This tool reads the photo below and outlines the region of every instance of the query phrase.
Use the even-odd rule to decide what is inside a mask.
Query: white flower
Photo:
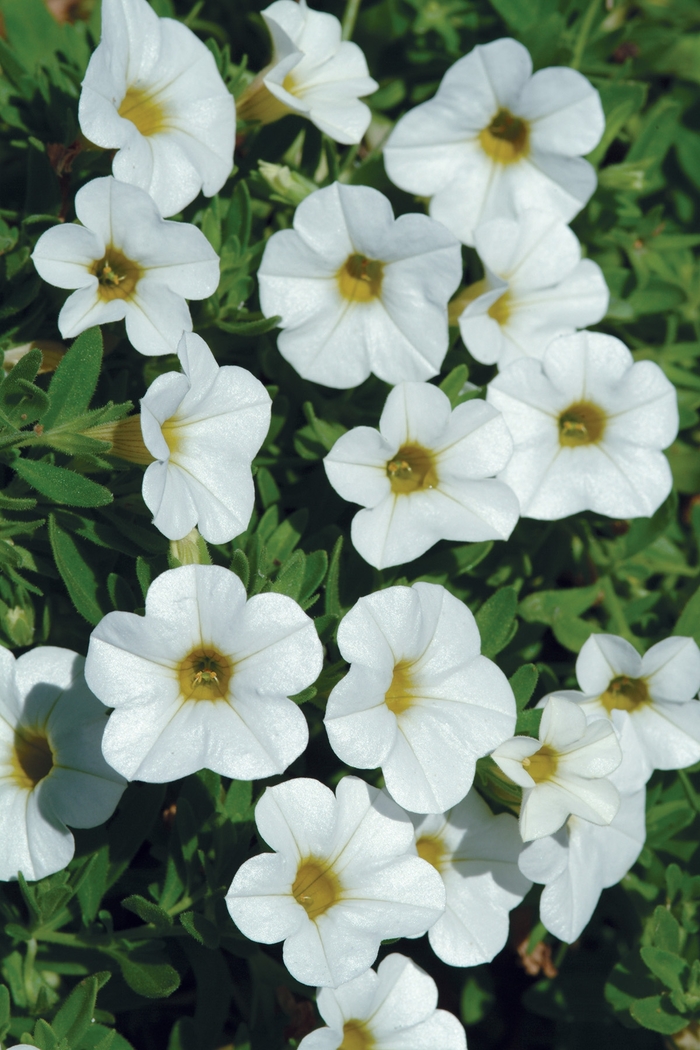
[[[522,355],[541,359],[551,339],[598,322],[604,317],[608,306],[609,292],[600,267],[590,259],[581,259],[580,245],[575,235],[559,216],[529,208],[518,219],[500,218],[480,225],[475,232],[475,245],[485,269],[486,278],[469,287],[450,304],[451,314],[467,303],[458,319],[463,341],[475,359],[485,364],[498,364],[500,371]]]
[[[700,651],[694,640],[688,637],[670,637],[653,646],[642,657],[627,640],[614,635],[594,634],[584,644],[576,661],[576,674],[582,692],[570,690],[558,694],[578,703],[589,719],[610,718],[620,732],[629,723],[634,746],[638,747],[643,757],[646,781],[654,769],[680,769],[700,761],[700,703],[697,698],[700,681]]]
[[[354,546],[369,564],[381,568],[416,559],[440,539],[471,541],[508,538],[518,520],[519,506],[511,488],[492,477],[508,463],[513,444],[502,416],[483,400],[476,399],[460,404],[453,412],[447,395],[429,383],[401,383],[389,393],[377,429],[361,426],[341,436],[323,462],[331,485],[345,499],[366,507],[354,517],[350,531]]]
[[[371,969],[336,989],[324,988],[318,991],[317,1006],[328,1027],[317,1029],[303,1038],[298,1050],[397,1050],[466,1050],[466,1039],[463,1027],[454,1015],[437,1007],[438,991],[434,980],[410,959],[398,953],[391,953],[381,962],[376,972]]]
[[[220,566],[188,565],[164,572],[151,584],[146,598],[145,617],[125,612],[109,612],[92,633],[86,663],[86,679],[101,702],[113,708],[103,742],[103,754],[126,778],[166,783],[204,768],[238,779],[257,779],[280,773],[307,747],[308,731],[305,716],[289,697],[303,690],[317,678],[322,666],[322,649],[312,620],[287,595],[264,593],[247,600],[244,586],[235,574]]]
[[[0,839],[0,881],[14,880],[20,872],[29,880],[41,879],[64,868],[73,857],[75,842],[67,826],[86,829],[104,823],[112,814],[126,786],[123,778],[106,764],[99,747],[107,721],[105,709],[89,691],[83,675],[84,659],[68,649],[48,647],[37,647],[15,659],[7,649],[0,648]]]
[[[390,587],[361,598],[339,624],[337,638],[341,656],[350,663],[349,673],[331,690],[324,721],[332,748],[343,762],[359,768],[381,767],[388,793],[403,807],[416,812],[441,813],[461,800],[472,786],[476,761],[513,734],[516,718],[515,698],[507,679],[495,663],[480,654],[480,633],[470,609],[441,586],[420,581],[411,587]]]
[[[267,788],[256,808],[255,820],[261,836],[275,852],[261,854],[246,861],[237,872],[226,898],[231,917],[246,937],[266,944],[284,940],[283,959],[290,973],[303,983],[336,987],[362,974],[374,962],[382,939],[423,934],[444,910],[445,896],[441,879],[430,865],[413,854],[413,828],[409,817],[384,793],[349,775],[339,782],[335,794],[317,780],[301,778]]]
[[[58,287],[78,289],[64,303],[57,322],[63,337],[74,337],[91,326],[125,319],[127,335],[135,349],[146,355],[175,354],[183,331],[192,331],[192,319],[185,299],[204,299],[215,292],[219,279],[219,258],[200,230],[189,224],[164,221],[147,192],[108,176],[92,180],[78,191],[75,198],[76,215],[82,224],[55,225],[40,237],[31,257],[41,278]]]
[[[322,131],[339,143],[352,144],[360,142],[370,122],[372,112],[358,98],[375,92],[379,85],[370,77],[363,51],[354,43],[341,40],[341,24],[334,15],[310,9],[304,0],[277,0],[261,13],[272,36],[274,51],[271,65],[261,72],[238,101],[238,119],[270,123],[289,113],[305,116]]]
[[[530,206],[556,213],[568,223],[588,201],[596,186],[595,169],[580,157],[595,148],[606,126],[599,95],[587,79],[575,70],[561,67],[541,69],[533,75],[531,58],[525,46],[512,39],[501,39],[475,48],[447,71],[435,97],[409,111],[399,121],[384,147],[385,166],[390,179],[400,188],[431,199],[430,214],[456,233],[465,244],[473,244],[474,230],[480,223],[499,216],[513,216]]]
[[[417,853],[436,868],[444,882],[446,894],[446,911],[428,931],[430,945],[441,960],[452,966],[473,966],[491,961],[506,943],[509,930],[509,913],[523,898],[532,884],[518,869],[518,858],[523,846],[516,819],[508,814],[494,815],[479,794],[473,788],[462,802],[443,815],[413,816]]]
[[[193,200],[201,190],[210,197],[221,189],[232,170],[235,132],[235,109],[232,96],[220,76],[212,52],[180,21],[158,17],[146,0],[102,0],[102,38],[88,65],[79,102],[79,119],[82,132],[92,143],[115,152],[112,171],[116,179],[139,187],[151,195],[163,215],[173,215]]]
[[[448,230],[426,216],[412,213],[395,219],[388,199],[372,187],[335,184],[310,194],[295,210],[294,229],[278,231],[268,241],[258,273],[261,308],[266,316],[281,315],[278,349],[302,377],[335,388],[350,388],[364,381],[371,372],[392,385],[405,380],[425,380],[437,374],[448,347],[447,301],[460,283],[462,268],[460,246]]]
[[[660,450],[671,444],[678,430],[678,413],[675,389],[656,363],[647,360],[634,363],[630,352],[617,338],[597,333],[583,332],[555,339],[547,349],[542,362],[527,358],[518,359],[488,385],[487,401],[502,412],[515,444],[513,456],[498,477],[512,487],[519,499],[522,516],[552,521],[587,509],[616,518],[651,516],[669,494],[673,482],[668,462]]]
[[[607,777],[621,762],[621,751],[616,734],[610,722],[599,718],[588,726],[583,712],[575,703],[552,695],[544,706],[538,739],[522,736],[515,737],[496,748],[491,757],[509,778],[523,789],[520,816],[520,831],[524,841],[541,838],[557,831],[572,814],[598,824],[610,824],[619,807],[619,793]]]
[[[271,408],[270,397],[262,384],[246,369],[236,366],[219,367],[207,345],[199,336],[185,333],[177,350],[184,373],[169,372],[156,378],[141,401],[141,424],[145,445],[157,461],[147,468],[143,481],[143,499],[154,515],[154,525],[171,540],[182,539],[197,525],[204,539],[215,544],[227,542],[247,529],[254,502],[254,490],[250,466],[268,431]]]

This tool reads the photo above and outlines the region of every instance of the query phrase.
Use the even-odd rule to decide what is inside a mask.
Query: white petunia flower
[[[341,40],[341,24],[334,15],[310,9],[304,0],[278,0],[261,12],[272,37],[274,52],[271,64],[259,74],[238,101],[238,118],[245,121],[270,123],[291,112],[306,117],[323,132],[341,144],[355,144],[360,142],[370,122],[372,112],[359,98],[376,92],[378,85],[369,75],[365,56],[356,43]]]
[[[458,320],[463,341],[475,359],[485,364],[498,364],[500,371],[521,356],[541,358],[552,339],[598,322],[604,317],[608,306],[609,292],[600,267],[590,259],[581,259],[580,245],[575,235],[559,216],[530,208],[517,219],[501,218],[480,225],[475,232],[475,245],[485,269],[485,278],[466,289],[450,305],[451,317],[465,304]]]
[[[607,718],[612,720],[619,733],[629,724],[634,745],[640,750],[645,769],[644,782],[654,769],[680,769],[700,761],[700,701],[696,698],[700,684],[700,651],[694,640],[688,637],[670,637],[653,646],[642,657],[624,638],[607,634],[594,634],[584,644],[576,661],[576,674],[581,691],[568,690],[554,694],[577,702],[589,719]]]
[[[84,659],[68,649],[47,646],[34,648],[16,660],[8,650],[0,647],[0,839],[0,881],[15,880],[20,872],[28,880],[38,880],[63,869],[73,857],[75,844],[68,827],[89,828],[101,824],[111,816],[127,784],[104,760],[99,746],[107,723],[106,712],[87,687],[83,673]]]
[[[323,462],[330,482],[341,497],[365,507],[352,519],[351,536],[355,548],[370,565],[383,568],[416,559],[439,540],[472,541],[508,538],[519,518],[519,505],[511,488],[492,477],[508,463],[513,444],[502,416],[483,400],[473,399],[451,409],[449,398],[438,388],[428,383],[401,383],[389,393],[377,429],[361,426],[341,436]]]
[[[459,804],[443,815],[413,816],[417,853],[436,868],[444,882],[446,894],[446,911],[428,931],[429,941],[436,955],[448,965],[467,967],[491,961],[506,944],[509,930],[509,912],[521,902],[532,883],[518,869],[518,858],[523,848],[516,818],[508,814],[494,816],[487,804],[474,789]]]
[[[278,349],[303,378],[335,388],[355,387],[373,373],[392,385],[405,380],[425,380],[437,374],[448,347],[447,301],[460,283],[462,268],[460,246],[448,230],[426,216],[412,213],[395,219],[388,199],[372,187],[335,184],[310,194],[296,209],[292,229],[279,231],[268,240],[258,274],[261,308],[265,316],[281,315]]]
[[[276,851],[251,858],[238,869],[226,899],[231,917],[246,937],[266,944],[284,940],[283,959],[290,973],[303,983],[336,987],[362,974],[374,962],[382,939],[422,935],[444,911],[445,897],[442,881],[431,865],[413,854],[413,827],[406,813],[384,793],[349,775],[339,782],[335,794],[317,780],[301,778],[267,788],[256,808],[255,819],[261,837]]]
[[[312,620],[287,596],[271,593],[259,594],[246,601],[245,587],[236,575],[221,566],[189,565],[164,572],[151,584],[146,598],[145,617],[126,612],[109,612],[91,634],[85,676],[100,701],[113,708],[102,745],[105,758],[128,779],[166,783],[204,768],[238,779],[257,779],[281,773],[303,752],[308,740],[307,722],[299,707],[289,697],[311,685],[322,668],[322,648]]]
[[[524,842],[554,834],[572,814],[598,824],[610,824],[619,807],[619,793],[607,776],[620,765],[622,755],[616,734],[610,722],[600,718],[588,725],[583,711],[575,704],[563,698],[551,696],[544,707],[538,738],[517,736],[499,746],[491,753],[491,758],[512,781],[523,789],[520,816],[520,831]]]
[[[68,297],[59,314],[58,325],[63,337],[73,337],[92,326],[125,319],[127,336],[137,350],[149,356],[176,353],[183,331],[192,331],[192,319],[185,299],[203,299],[213,294],[219,283],[219,258],[201,231],[190,224],[164,221],[148,193],[108,176],[92,180],[78,191],[75,198],[76,215],[82,224],[55,225],[40,237],[31,257],[39,274],[49,285],[78,290]]]
[[[532,75],[532,62],[526,47],[512,39],[501,39],[476,47],[448,70],[434,98],[412,109],[399,120],[384,148],[384,161],[389,178],[404,191],[430,198],[430,214],[450,228],[466,244],[474,244],[474,231],[480,223],[501,216],[512,217],[531,206],[555,213],[568,223],[588,201],[596,186],[595,169],[581,157],[597,146],[606,125],[599,94],[585,77],[573,69],[558,67],[542,69]]]
[[[157,17],[147,0],[102,0],[102,38],[87,67],[79,103],[79,119],[82,132],[92,143],[115,152],[112,171],[116,179],[137,186],[151,195],[163,215],[173,215],[193,200],[201,190],[210,197],[221,189],[232,170],[236,120],[234,102],[217,69],[212,53],[181,21]]]
[[[480,633],[470,609],[441,586],[420,581],[411,587],[390,587],[361,598],[340,622],[337,638],[341,656],[351,664],[348,674],[331,690],[324,720],[332,748],[343,762],[359,768],[381,767],[388,792],[403,808],[417,812],[441,813],[464,798],[473,783],[476,760],[512,735],[516,720],[515,698],[507,679],[498,666],[480,653]]]
[[[678,428],[678,413],[675,389],[657,364],[647,360],[634,363],[630,352],[617,338],[597,333],[581,332],[552,341],[541,362],[523,357],[493,379],[487,393],[488,402],[502,412],[515,442],[514,454],[498,477],[515,491],[524,517],[554,521],[586,509],[617,518],[651,516],[669,494],[673,482],[669,465],[661,450],[672,443]]]
[[[328,1027],[319,1028],[304,1037],[299,1045],[299,1050],[447,1050],[467,1050],[464,1028],[453,1014],[437,1008],[438,990],[434,980],[410,959],[398,953],[391,953],[381,962],[376,972],[371,969],[336,989],[320,988],[316,999],[319,1012]]]
[[[250,464],[269,430],[271,400],[263,385],[246,369],[236,366],[219,367],[207,344],[197,335],[185,333],[177,350],[184,373],[169,372],[156,378],[141,401],[141,426],[146,447],[157,461],[147,468],[143,481],[143,498],[154,516],[153,523],[169,540],[183,539],[196,525],[205,540],[217,544],[227,542],[247,529],[255,498]]]

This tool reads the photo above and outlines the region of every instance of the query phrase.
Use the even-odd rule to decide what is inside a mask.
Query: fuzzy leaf
[[[94,327],[81,333],[61,360],[49,386],[49,395],[51,399],[51,407],[44,419],[44,426],[48,428],[61,425],[84,413],[88,408],[96,387],[102,363],[103,342],[100,327]]]
[[[13,464],[13,468],[21,478],[43,495],[57,503],[76,507],[97,507],[107,505],[113,501],[112,493],[105,487],[70,469],[55,466],[47,462],[27,459],[18,459]]]
[[[503,587],[494,593],[481,607],[476,615],[476,621],[480,632],[482,652],[485,656],[492,658],[507,646],[517,630],[517,624],[515,620],[517,605],[517,593],[513,587]]]

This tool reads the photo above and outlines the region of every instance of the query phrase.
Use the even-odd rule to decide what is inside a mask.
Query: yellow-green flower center
[[[482,147],[487,154],[499,163],[508,164],[518,161],[529,152],[529,128],[525,121],[511,114],[509,110],[503,108],[498,111],[489,126],[481,131],[479,138]]]
[[[395,666],[391,684],[385,696],[385,704],[397,716],[413,705],[413,693],[414,687],[410,663],[401,661]]]
[[[50,773],[54,765],[53,752],[45,734],[37,731],[17,730],[14,737],[14,748],[12,757],[13,779],[18,786],[27,790],[31,790]]]
[[[532,755],[523,759],[522,762],[523,767],[537,784],[552,778],[556,772],[558,761],[558,754],[545,744],[536,752]]]
[[[420,489],[430,489],[438,486],[438,477],[433,454],[428,450],[418,445],[406,445],[401,447],[394,457],[387,464],[387,474],[390,480],[392,491],[396,494],[409,494]]]
[[[350,256],[336,274],[339,289],[342,296],[349,301],[360,302],[368,302],[380,296],[383,277],[383,265],[381,261],[369,259],[361,254],[354,254]]]
[[[560,414],[558,424],[560,445],[564,447],[575,447],[597,443],[601,440],[604,434],[607,420],[605,412],[593,402],[582,401],[573,404]]]
[[[417,841],[416,846],[418,855],[429,863],[439,872],[443,869],[447,851],[443,841],[439,836],[423,835]]]
[[[363,1022],[356,1020],[350,1020],[344,1023],[343,1032],[343,1041],[338,1050],[374,1050],[376,1043]]]
[[[116,299],[127,299],[131,297],[143,273],[139,264],[130,259],[120,250],[110,245],[101,259],[94,262],[89,270],[98,278],[98,295],[104,301],[110,301]]]
[[[231,660],[214,649],[201,647],[192,651],[178,665],[178,676],[182,700],[197,700],[215,701],[228,698],[229,686],[234,670]]]
[[[120,116],[131,121],[142,135],[147,137],[155,134],[165,129],[167,125],[167,113],[162,104],[151,94],[146,90],[132,86],[128,88],[126,94],[119,107],[118,111]]]
[[[292,895],[305,909],[310,919],[314,920],[331,908],[340,898],[342,890],[339,880],[328,863],[315,858],[311,857],[300,862],[292,888]]]
[[[619,709],[629,711],[633,711],[645,703],[649,703],[651,699],[646,681],[642,678],[634,678],[626,676],[618,676],[611,681],[606,691],[601,695],[600,700],[607,710]]]

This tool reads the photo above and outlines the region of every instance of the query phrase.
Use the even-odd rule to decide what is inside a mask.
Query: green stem
[[[351,40],[361,3],[361,0],[346,0],[346,4],[342,22],[342,40]]]
[[[601,0],[591,0],[589,6],[581,20],[580,28],[574,49],[571,64],[571,68],[578,70],[580,68],[585,50],[598,9]]]
[[[641,641],[631,630],[625,618],[623,608],[609,576],[599,578],[599,583],[604,595],[603,606],[608,614],[617,633],[631,643],[642,654],[643,648]]]

